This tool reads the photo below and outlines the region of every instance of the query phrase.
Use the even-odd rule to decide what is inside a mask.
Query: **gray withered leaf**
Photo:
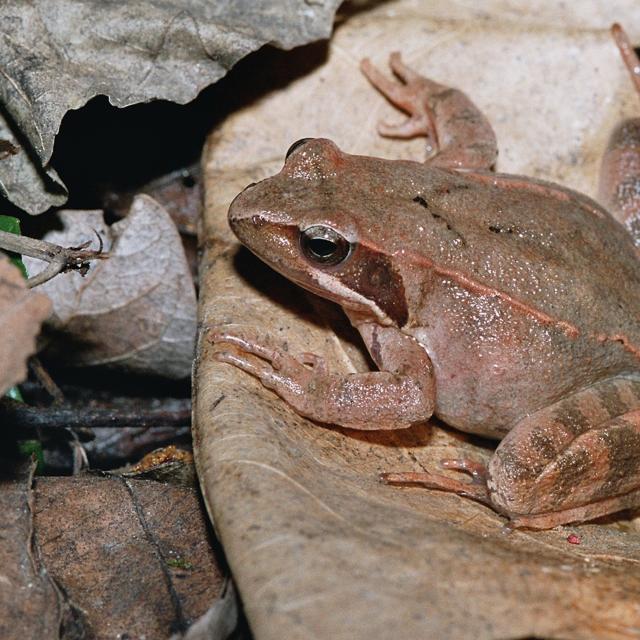
[[[18,142],[20,153],[0,159],[0,192],[30,213],[37,214],[64,201],[65,191],[56,175],[47,167],[62,118],[68,110],[79,108],[94,96],[106,95],[114,106],[122,107],[155,99],[164,99],[183,104],[193,99],[204,87],[217,81],[239,60],[267,43],[287,49],[329,36],[338,0],[229,0],[212,2],[208,0],[145,0],[133,3],[96,0],[4,0],[0,6],[0,132],[8,130],[13,143]]]
[[[85,277],[78,272],[61,274],[39,287],[53,300],[54,310],[48,324],[52,338],[46,350],[49,355],[64,359],[64,364],[81,366],[108,365],[139,373],[182,379],[190,374],[194,347],[196,324],[196,300],[193,282],[178,232],[165,209],[149,196],[142,195],[135,198],[128,216],[110,227],[104,224],[102,211],[64,211],[59,214],[66,229],[47,234],[46,240],[66,246],[77,246],[87,241],[92,241],[91,249],[98,249],[98,233],[110,258],[93,262]],[[43,262],[25,258],[31,276],[43,268]]]

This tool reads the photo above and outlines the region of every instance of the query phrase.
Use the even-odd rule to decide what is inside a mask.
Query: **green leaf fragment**
[[[20,454],[26,457],[33,456],[37,463],[35,473],[38,474],[42,473],[44,468],[44,454],[42,444],[39,440],[31,439],[29,440],[21,440],[17,442],[17,447]]]
[[[171,558],[167,559],[166,564],[173,568],[177,568],[185,570],[189,570],[193,569],[193,564],[189,561],[181,557]]]
[[[20,220],[16,217],[4,215],[0,215],[0,230],[17,235],[21,235]],[[25,279],[29,277],[27,270],[22,260],[20,255],[12,252],[4,252],[9,256],[10,260],[21,272]]]
[[[24,402],[24,399],[22,395],[18,386],[13,386],[6,392],[5,396],[9,398],[20,402]]]

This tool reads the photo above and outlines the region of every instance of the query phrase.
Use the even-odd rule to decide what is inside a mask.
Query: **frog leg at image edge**
[[[462,91],[439,84],[420,75],[404,64],[399,53],[395,52],[390,55],[390,67],[402,83],[397,83],[387,78],[367,59],[361,61],[361,70],[374,87],[379,91],[393,104],[409,114],[409,118],[398,125],[379,123],[378,133],[384,137],[405,138],[424,136],[436,151],[425,163],[431,166],[446,169],[471,170],[490,170],[495,163],[498,153],[496,136],[488,119]]]
[[[640,247],[640,118],[633,118],[621,122],[614,130],[610,138],[608,146],[602,159],[598,199],[619,222],[624,225],[632,238],[636,247]],[[611,31],[637,92],[640,94],[640,60],[623,29],[617,24],[613,24]]]

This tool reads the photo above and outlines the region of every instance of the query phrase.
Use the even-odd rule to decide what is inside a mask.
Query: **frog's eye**
[[[343,236],[330,227],[322,225],[315,225],[306,229],[301,232],[300,240],[303,253],[310,261],[324,265],[334,265],[338,264],[346,259],[350,253],[351,245]]]
[[[285,157],[285,161],[298,149],[302,146],[307,142],[313,138],[302,138],[292,144],[287,151]]]

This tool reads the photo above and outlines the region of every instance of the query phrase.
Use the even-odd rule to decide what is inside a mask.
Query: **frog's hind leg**
[[[627,228],[636,246],[640,248],[640,117],[622,121],[614,130],[602,160],[599,189],[599,200],[610,212],[613,216]],[[612,27],[612,34],[638,93],[640,94],[640,61],[623,29],[615,23]]]
[[[488,120],[466,95],[460,91],[437,83],[418,74],[403,63],[398,52],[391,54],[390,65],[400,82],[387,79],[367,58],[361,62],[361,69],[370,82],[393,104],[409,114],[409,119],[398,125],[379,124],[380,135],[390,137],[407,138],[425,135],[437,152],[426,161],[432,166],[462,170],[487,170],[492,168],[497,158],[497,144],[495,134]]]
[[[589,520],[626,509],[640,506],[640,380],[617,378],[599,383],[529,416],[516,425],[499,445],[489,465],[487,485],[493,506],[499,511],[509,516],[513,525],[534,528],[550,528],[560,524]]]

